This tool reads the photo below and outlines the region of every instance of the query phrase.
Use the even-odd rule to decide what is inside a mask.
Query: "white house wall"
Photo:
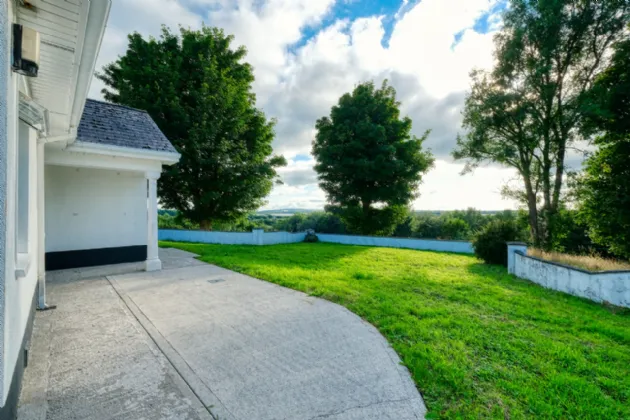
[[[36,181],[37,177],[36,166],[36,145],[37,139],[35,130],[20,121],[19,128],[28,132],[28,136],[22,136],[22,140],[28,140],[30,153],[28,161],[29,170],[28,245],[28,266],[23,277],[16,277],[15,250],[15,240],[7,246],[7,258],[11,263],[7,265],[9,269],[5,273],[5,352],[4,356],[5,382],[5,390],[10,386],[14,368],[20,356],[24,336],[33,308],[34,295],[37,282],[37,228]],[[12,210],[9,218],[7,218],[11,225],[11,233],[7,238],[14,238],[17,224],[15,206],[9,206]],[[14,175],[11,184],[7,190],[13,198],[16,194],[17,184]],[[12,147],[14,154],[17,149]]]
[[[128,254],[132,252],[144,252],[144,256],[135,260],[144,260],[146,256],[147,234],[147,182],[143,173],[50,165],[46,165],[45,180],[45,228],[47,263],[47,270],[66,267],[50,267],[50,255],[59,255],[74,256],[78,263],[87,262],[82,260],[93,258],[90,254],[81,253],[73,254],[57,254],[62,252],[83,251],[92,250],[92,255],[100,250],[111,250],[106,252],[120,252]]]

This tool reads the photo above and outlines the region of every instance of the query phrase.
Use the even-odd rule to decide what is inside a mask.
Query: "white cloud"
[[[257,103],[268,115],[278,120],[274,149],[289,159],[298,154],[309,155],[314,133],[315,121],[328,113],[340,96],[362,81],[373,79],[378,83],[386,77],[397,90],[403,113],[414,120],[414,133],[419,135],[429,128],[433,131],[426,144],[438,158],[438,162],[421,188],[422,196],[415,204],[419,208],[461,208],[465,207],[494,208],[512,207],[512,203],[502,201],[498,192],[503,181],[511,172],[497,168],[480,169],[473,175],[460,177],[460,164],[453,164],[449,154],[461,129],[461,112],[471,70],[475,67],[490,67],[493,61],[492,33],[478,33],[473,29],[476,20],[491,10],[496,0],[424,0],[417,2],[402,0],[394,21],[388,47],[382,46],[385,35],[384,20],[392,17],[370,16],[345,20],[333,20],[328,26],[320,27],[324,21],[329,22],[335,0],[153,0],[131,1],[113,0],[112,14],[99,59],[99,67],[125,52],[126,34],[136,30],[144,35],[158,35],[162,22],[174,28],[179,23],[197,28],[203,19],[207,24],[224,28],[227,33],[235,35],[235,44],[247,46],[247,60],[255,67]],[[267,207],[323,207],[324,193],[317,187],[312,161],[290,161],[290,165],[280,171],[286,184],[274,188]],[[497,14],[488,17],[489,26],[493,31],[501,25]],[[305,44],[302,39],[305,30],[317,32]],[[102,86],[93,82],[91,93],[95,97]]]

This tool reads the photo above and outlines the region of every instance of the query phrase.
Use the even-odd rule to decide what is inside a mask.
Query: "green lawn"
[[[630,311],[609,308],[581,299],[548,290],[508,275],[504,267],[484,265],[472,256],[408,250],[305,243],[259,247],[161,242],[161,246],[175,247],[200,254],[202,260],[341,304],[377,327],[392,345],[410,371],[427,404],[431,418],[485,418],[630,419]]]

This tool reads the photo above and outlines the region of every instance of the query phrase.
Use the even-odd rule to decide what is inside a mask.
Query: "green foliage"
[[[591,239],[617,257],[630,259],[630,68],[630,39],[616,45],[611,66],[600,76],[591,90],[586,94],[585,107],[588,118],[584,126],[585,132],[602,134],[595,141],[599,148],[587,161],[582,175],[577,178],[576,195],[581,220],[588,228]]]
[[[499,264],[505,266],[507,265],[507,246],[506,242],[513,241],[517,241],[522,239],[522,233],[515,222],[511,221],[507,221],[495,220],[488,224],[480,231],[476,234],[473,240],[473,246],[477,257],[489,264]]]
[[[309,214],[299,213],[287,218],[282,219],[276,224],[277,230],[292,232],[302,232],[311,229],[318,233],[336,233],[341,234],[346,233],[346,228],[339,216],[326,212],[313,212]]]
[[[180,29],[180,34],[175,34],[165,27],[159,39],[145,39],[138,33],[129,34],[127,52],[114,62],[107,65],[97,77],[105,83],[104,97],[109,101],[142,109],[147,111],[181,155],[180,163],[166,168],[159,182],[159,196],[164,205],[177,209],[187,218],[207,229],[211,228],[213,223],[235,221],[264,204],[264,198],[270,191],[277,176],[275,168],[286,164],[284,157],[272,155],[273,125],[255,105],[255,97],[251,88],[254,78],[251,66],[243,61],[246,54],[245,47],[231,48],[233,37],[225,35],[221,29],[204,27],[200,30]]]
[[[613,310],[587,300],[552,291],[509,275],[503,267],[481,264],[472,256],[409,250],[327,244],[292,244],[261,247],[163,243],[200,254],[203,261],[231,269],[343,305],[379,330],[392,346],[410,372],[428,408],[428,419],[629,419],[630,361],[630,311]]]
[[[407,215],[407,207],[417,195],[417,190],[423,176],[434,163],[430,153],[422,150],[422,144],[429,132],[420,138],[411,135],[412,121],[407,117],[401,119],[395,90],[385,82],[379,90],[370,82],[359,84],[353,91],[342,96],[337,105],[332,107],[330,116],[319,119],[316,124],[317,134],[313,146],[313,154],[317,162],[315,166],[321,187],[326,193],[330,204],[337,208],[338,212],[351,230],[363,234],[391,234],[397,224],[404,220]]]
[[[319,242],[319,240],[317,236],[313,231],[309,231],[305,236],[304,242],[309,243],[314,243]]]
[[[469,234],[469,226],[467,222],[463,220],[456,217],[451,217],[446,220],[442,225],[441,234],[442,239],[460,240],[468,238]]]
[[[576,191],[578,199],[580,216],[583,222],[589,229],[589,234],[594,242],[606,247],[613,255],[630,260],[630,138],[606,144],[600,144],[598,151],[587,160],[584,173],[579,179]]]
[[[614,53],[611,64],[597,79],[595,84],[584,96],[582,108],[586,116],[582,129],[587,133],[600,132],[604,131],[610,135],[624,136],[630,133],[630,39],[614,45]]]
[[[192,222],[190,220],[183,217],[178,212],[168,211],[160,211],[158,214],[158,229],[174,229],[195,230],[199,229],[199,225]]]
[[[535,245],[550,248],[554,239],[553,221],[561,205],[561,193],[564,182],[566,150],[575,142],[582,139],[577,130],[585,116],[581,105],[585,92],[609,62],[607,52],[613,43],[628,36],[624,27],[630,19],[630,2],[620,0],[598,1],[566,0],[513,0],[504,13],[503,26],[495,38],[497,64],[492,72],[475,71],[472,76],[472,89],[466,100],[464,112],[464,127],[468,133],[458,139],[457,149],[453,152],[454,158],[467,160],[467,170],[471,170],[483,162],[496,162],[516,169],[523,181],[523,188],[509,193],[527,205],[531,237]]]

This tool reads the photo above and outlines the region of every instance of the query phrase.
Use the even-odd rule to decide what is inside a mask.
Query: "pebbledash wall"
[[[255,230],[251,233],[245,232],[225,232],[159,229],[159,240],[221,244],[271,245],[276,244],[300,242],[304,240],[306,233],[272,232],[265,232],[261,230]],[[472,243],[465,241],[456,241],[421,239],[345,235],[331,234],[316,234],[321,242],[368,246],[388,247],[463,253],[473,253]]]
[[[596,302],[606,302],[618,306],[630,308],[630,271],[617,271],[591,272],[526,255],[527,249],[526,245],[521,243],[508,243],[508,271],[518,277],[529,280],[544,287],[577,296],[589,299]]]
[[[147,254],[147,183],[143,173],[87,168],[82,168],[46,165],[45,201],[46,269],[51,270],[128,262],[145,261]]]

